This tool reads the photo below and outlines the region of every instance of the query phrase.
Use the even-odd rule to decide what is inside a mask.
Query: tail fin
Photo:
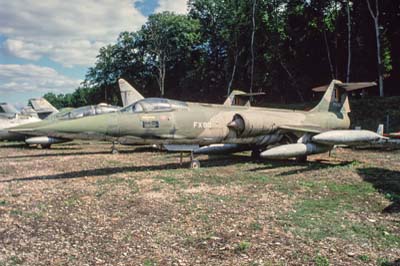
[[[250,93],[246,93],[242,91],[238,90],[233,90],[229,96],[228,96],[223,105],[226,106],[234,106],[232,105],[241,106],[250,106],[250,97],[264,95],[266,94],[263,92]]]
[[[125,107],[131,104],[144,98],[137,90],[130,85],[127,81],[123,79],[119,79],[118,81],[122,100],[123,104],[123,107]]]
[[[382,136],[384,135],[384,125],[383,124],[379,124],[377,131],[377,135],[378,134]]]
[[[58,112],[59,111],[44,98],[40,98],[34,99],[34,98],[29,100],[28,105],[30,107],[38,114],[39,118],[43,119],[50,115],[50,114]]]
[[[365,88],[376,86],[375,82],[346,83],[344,83],[337,80],[333,80],[328,86],[321,86],[313,89],[313,91],[318,92],[325,92],[322,99],[317,106],[313,108],[310,112],[329,112],[346,114],[350,112],[350,107],[348,97],[348,92]]]

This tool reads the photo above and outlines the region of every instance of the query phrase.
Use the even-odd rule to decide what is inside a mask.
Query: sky
[[[10,102],[20,107],[26,105],[29,98],[42,97],[46,92],[61,93],[73,92],[83,80],[88,68],[94,65],[99,49],[105,45],[115,43],[120,32],[125,31],[136,31],[145,23],[147,16],[153,13],[167,11],[183,14],[187,13],[187,0],[68,0],[44,0],[40,1],[24,0],[0,0],[0,102]]]

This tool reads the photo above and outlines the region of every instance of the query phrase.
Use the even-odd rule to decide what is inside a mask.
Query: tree
[[[351,48],[351,25],[351,11],[350,11],[352,3],[351,4],[350,0],[347,0],[346,3],[347,22],[348,34],[347,44],[348,50],[348,55],[347,53],[348,58],[347,65],[346,82],[348,82],[350,81],[351,55],[352,57]]]
[[[366,0],[368,8],[370,14],[373,19],[374,23],[376,40],[376,49],[378,68],[379,89],[379,93],[382,98],[384,96],[383,77],[383,69],[381,55],[380,35],[379,22],[379,18],[380,14],[378,0],[375,0],[375,13],[373,10],[370,3],[370,0]]]
[[[255,35],[256,27],[255,14],[256,10],[257,0],[253,0],[252,13],[252,25],[251,44],[251,72],[250,89],[250,93],[254,92],[253,91],[254,73],[255,58],[254,49]]]
[[[151,15],[146,23],[141,29],[140,33],[143,37],[144,48],[147,53],[147,58],[152,65],[157,69],[157,81],[160,90],[161,96],[164,96],[165,90],[165,80],[167,69],[171,67],[167,65],[180,60],[185,55],[199,42],[199,25],[197,20],[191,19],[184,15],[176,15],[170,12],[164,12],[157,14]]]

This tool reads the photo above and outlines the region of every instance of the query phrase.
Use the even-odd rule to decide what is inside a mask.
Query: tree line
[[[234,89],[250,92],[266,92],[269,100],[284,102],[309,100],[312,96],[310,88],[328,83],[332,78],[350,82],[363,81],[375,81],[379,84],[375,94],[383,96],[398,95],[400,60],[400,1],[394,0],[268,0],[188,0],[188,15],[182,15],[166,12],[150,15],[140,30],[133,32],[121,32],[115,43],[100,48],[95,65],[88,69],[83,83],[71,94],[46,94],[45,98],[57,107],[78,106],[103,102],[119,104],[118,78],[124,78],[146,96],[156,96],[195,101],[219,102]]]

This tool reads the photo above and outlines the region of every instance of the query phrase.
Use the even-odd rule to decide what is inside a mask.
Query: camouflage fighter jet
[[[22,140],[31,145],[38,145],[44,148],[50,148],[52,144],[64,143],[73,140],[69,138],[60,138],[49,136],[45,134],[38,136],[35,134],[30,134],[30,131],[33,131],[38,128],[50,125],[58,121],[62,121],[82,118],[83,117],[92,116],[120,111],[121,107],[100,103],[102,104],[86,106],[75,108],[63,108],[60,112],[51,114],[44,120],[19,126],[18,128],[24,130],[24,132],[12,132],[17,139],[13,140]],[[122,78],[119,82],[121,95],[124,107],[145,98],[125,81]]]
[[[231,106],[185,102],[159,98],[149,98],[141,100],[115,113],[64,121],[59,121],[36,129],[29,134],[46,135],[53,137],[73,139],[78,138],[83,138],[118,141],[127,144],[197,144],[203,147],[192,151],[191,162],[191,168],[199,168],[199,162],[193,158],[193,154],[200,153],[210,154],[217,153],[230,153],[245,150],[252,150],[253,155],[273,159],[295,158],[305,161],[308,155],[322,153],[329,151],[336,145],[356,145],[378,140],[383,137],[374,132],[363,130],[348,130],[350,125],[348,92],[367,87],[375,86],[375,83],[343,83],[333,79],[318,105],[309,111],[302,111],[242,106]],[[13,131],[24,132],[23,129],[14,129]]]
[[[33,98],[28,101],[28,106],[23,109],[22,111],[28,114],[31,108],[37,114],[40,119],[44,119],[50,115],[58,112],[57,108],[50,104],[46,99],[42,98]]]
[[[8,132],[7,128],[15,127],[19,125],[22,125],[35,122],[40,121],[40,120],[36,114],[21,114],[13,105],[6,103],[0,103],[0,140],[23,140],[20,134]]]

